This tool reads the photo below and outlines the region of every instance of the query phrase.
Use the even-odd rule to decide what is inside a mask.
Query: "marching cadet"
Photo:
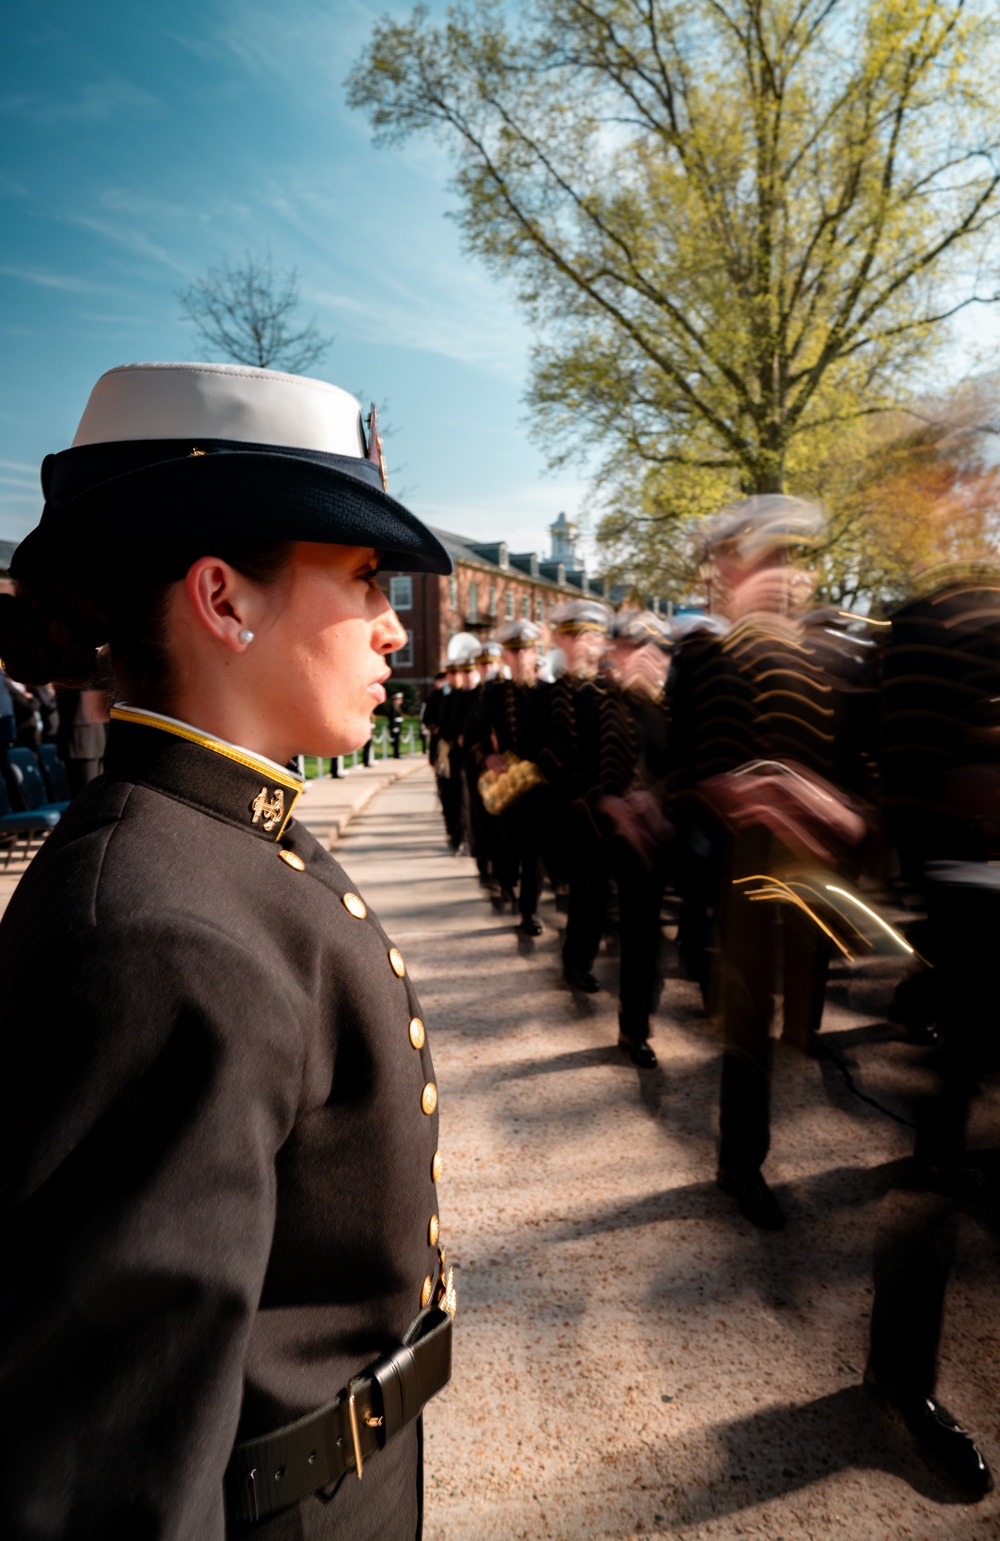
[[[449,693],[442,705],[440,720],[439,766],[439,788],[449,842],[454,855],[472,849],[472,833],[470,821],[468,783],[465,768],[465,740],[476,705],[480,678],[476,661],[479,650],[479,640],[469,633],[458,633],[449,643],[448,675]]]
[[[165,1537],[213,1541],[236,1535],[412,1541],[421,1531],[421,1406],[448,1380],[453,1296],[439,1243],[437,1090],[419,1005],[403,958],[338,863],[293,817],[303,783],[287,765],[300,753],[335,757],[364,743],[404,633],[376,581],[379,567],[446,574],[452,564],[434,535],[385,492],[374,409],[366,442],[358,402],[331,384],[240,366],[160,363],[113,369],[95,385],[72,447],[43,462],[44,514],[10,562],[17,594],[0,597],[0,653],[19,678],[85,683],[106,643],[118,688],[102,775],[80,792],[20,883],[0,927],[2,973],[4,1302],[0,1364],[0,1531],[6,1538]],[[36,1032],[38,978],[46,978],[46,1032]]]
[[[497,806],[493,822],[499,829],[493,840],[494,858],[502,899],[513,902],[516,889],[521,932],[530,938],[541,935],[543,927],[537,912],[541,880],[541,854],[543,786],[533,775],[540,754],[548,686],[537,678],[537,652],[541,628],[526,619],[506,625],[497,636],[505,672],[483,687],[471,751],[480,778],[493,779],[493,801]]]
[[[795,499],[775,496],[750,499],[721,515],[709,542],[723,608],[732,624],[724,637],[702,634],[678,650],[672,682],[671,704],[675,790],[702,807],[721,844],[720,891],[717,906],[722,952],[722,1000],[725,1038],[720,1095],[719,1185],[755,1225],[771,1230],[785,1225],[784,1211],[761,1173],[770,1145],[771,1025],[781,943],[786,1035],[806,1044],[819,1028],[828,958],[821,930],[797,908],[788,905],[778,918],[772,903],[751,903],[744,889],[763,875],[773,875],[804,854],[827,868],[843,863],[866,834],[865,818],[837,784],[836,699],[821,653],[805,645],[799,616],[813,591],[810,577],[787,561],[788,549],[813,543],[822,524],[819,509]]]
[[[625,612],[611,620],[607,695],[601,705],[599,729],[598,784],[591,796],[607,834],[608,858],[618,892],[620,964],[619,1045],[639,1068],[655,1068],[658,1059],[648,1040],[656,992],[661,905],[673,832],[663,812],[668,770],[668,723],[664,692],[668,668],[668,631],[660,618],[650,612]]]
[[[502,648],[496,640],[488,639],[480,644],[475,656],[477,680],[474,697],[470,704],[463,741],[464,796],[466,800],[469,848],[476,862],[480,884],[495,890],[500,884],[498,865],[498,833],[496,822],[484,808],[478,785],[482,769],[476,757],[477,724],[480,716],[483,693],[486,687],[498,678],[501,670]],[[512,895],[501,890],[501,902],[511,901]]]
[[[928,1060],[937,1082],[935,1094],[921,1099],[913,1165],[887,1205],[876,1248],[870,1356],[864,1380],[901,1417],[919,1445],[965,1495],[980,1500],[994,1487],[988,1463],[972,1437],[936,1395],[937,1364],[957,1212],[968,1201],[996,1228],[997,1192],[967,1147],[967,1126],[982,1083],[1000,1064],[995,1021],[995,954],[1000,921],[1000,822],[1000,574],[992,566],[955,568],[924,577],[924,591],[894,615],[883,662],[884,782],[888,830],[908,880],[917,887],[927,905],[927,948],[938,985],[934,993],[939,1040]],[[977,1143],[996,1149],[995,1096],[978,1116]]]
[[[596,678],[607,638],[609,611],[596,601],[573,600],[559,608],[550,619],[553,635],[566,660],[566,671],[553,683],[546,700],[547,719],[539,766],[553,790],[554,839],[558,848],[557,869],[569,874],[569,907],[562,952],[563,974],[568,985],[589,994],[601,988],[591,970],[602,936],[610,889],[606,853],[592,803],[588,799],[598,781],[599,715],[606,688]]]
[[[436,766],[438,745],[440,736],[440,721],[441,709],[448,693],[447,674],[442,670],[435,675],[431,690],[420,707],[421,733],[425,736],[428,758],[432,768]]]

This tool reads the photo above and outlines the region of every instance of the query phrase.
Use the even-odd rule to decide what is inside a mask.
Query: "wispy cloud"
[[[0,468],[7,470],[19,471],[24,473],[37,476],[37,468],[29,463],[0,458]]]
[[[128,114],[157,115],[162,111],[161,104],[152,93],[120,77],[108,76],[103,79],[82,83],[74,93],[10,93],[0,98],[0,113],[22,118],[39,127],[60,127],[68,123],[104,121]]]
[[[224,0],[212,36],[214,47],[223,46],[248,74],[273,82],[278,81],[300,93],[304,84],[304,61],[317,62],[337,86],[348,61],[355,57],[371,31],[374,12],[363,0],[342,0],[334,7],[325,0],[287,0],[278,8],[269,0]],[[204,59],[207,54],[187,39],[185,44]],[[317,89],[321,72],[317,70]]]
[[[32,196],[28,188],[7,173],[0,172],[0,196],[21,201],[29,201]]]
[[[61,273],[28,265],[0,264],[0,274],[24,282],[40,287],[76,293],[98,294],[111,292],[109,286],[72,274]]]
[[[187,268],[181,260],[127,219],[123,219],[120,223],[87,215],[71,215],[69,222],[100,236],[147,260],[151,260],[169,268],[173,271],[186,276]]]

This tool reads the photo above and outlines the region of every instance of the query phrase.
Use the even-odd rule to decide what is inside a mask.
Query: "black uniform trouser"
[[[829,957],[828,944],[815,924],[793,907],[747,899],[736,879],[769,872],[787,854],[764,828],[747,830],[732,839],[723,872],[723,889],[719,904],[723,973],[724,1050],[720,1096],[720,1168],[732,1176],[749,1176],[759,1170],[768,1154],[770,1138],[771,1029],[779,963],[783,964],[785,999],[785,1037],[805,1047],[820,1027]]]
[[[464,820],[467,840],[481,876],[488,877],[492,864],[495,841],[495,819],[487,813],[478,790],[478,780],[481,772],[471,757],[465,766],[463,794]]]
[[[73,796],[92,780],[101,774],[103,761],[99,758],[89,759],[68,758],[65,762],[67,776]]]
[[[611,843],[612,868],[618,890],[620,959],[619,1022],[621,1034],[639,1043],[648,1039],[650,1018],[655,1007],[658,981],[657,966],[661,936],[660,923],[661,902],[666,880],[666,863],[664,852],[655,852],[649,866],[628,842],[620,837],[614,837]]]
[[[597,831],[587,811],[573,807],[564,812],[562,851],[569,872],[569,902],[562,954],[564,969],[585,973],[590,970],[599,948],[605,922],[610,894],[610,878],[605,840]]]
[[[540,810],[541,804],[537,789],[532,789],[508,806],[493,822],[493,858],[497,877],[503,889],[518,890],[518,909],[522,917],[529,917],[537,912],[542,878]]]
[[[463,794],[464,776],[461,752],[457,746],[453,746],[448,754],[449,776],[439,778],[438,783],[447,835],[453,848],[457,850],[465,836],[463,812]]]
[[[1000,1061],[1000,1032],[995,1005],[995,958],[1000,929],[1000,896],[996,892],[944,885],[930,889],[928,906],[939,1004],[938,1026],[944,1045],[932,1055],[938,1072],[938,1091],[919,1110],[917,1150],[923,1160],[941,1171],[944,1191],[900,1191],[888,1196],[876,1246],[870,1359],[878,1380],[904,1397],[933,1395],[946,1290],[954,1249],[954,1233],[959,1204],[955,1175],[965,1153],[965,1134],[970,1104],[985,1074],[995,1072]],[[994,1226],[1000,1223],[995,1192],[985,1207]],[[989,1130],[989,1144],[997,1145],[1000,1129]]]
[[[710,999],[712,951],[721,883],[720,867],[725,840],[719,825],[700,811],[681,809],[675,812],[677,836],[675,848],[674,875],[680,903],[677,938],[677,945],[689,977],[700,986],[706,1007]]]

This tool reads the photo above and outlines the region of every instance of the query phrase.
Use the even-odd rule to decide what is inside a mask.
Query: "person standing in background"
[[[57,747],[66,767],[71,790],[74,795],[101,773],[107,737],[113,684],[107,655],[103,652],[98,658],[98,667],[92,680],[82,688],[60,687],[57,693],[59,716]]]
[[[388,705],[386,714],[388,719],[389,735],[392,748],[392,757],[397,760],[400,758],[401,735],[404,721],[403,698],[402,692],[397,692],[392,697]]]

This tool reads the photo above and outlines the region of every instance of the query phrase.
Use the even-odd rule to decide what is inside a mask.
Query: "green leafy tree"
[[[817,492],[823,490],[829,521],[822,546],[811,554],[821,600],[883,613],[926,584],[928,574],[951,564],[996,567],[1000,553],[1000,467],[996,464],[1000,437],[1000,379],[986,376],[944,396],[917,400],[906,409],[859,421],[837,435],[810,472]]]
[[[422,130],[441,135],[455,157],[458,216],[468,248],[513,283],[537,336],[529,395],[535,430],[554,464],[580,451],[601,457],[595,490],[606,514],[600,535],[619,564],[641,564],[656,532],[662,551],[684,526],[734,492],[795,490],[825,456],[840,426],[895,404],[930,359],[946,320],[968,304],[997,297],[978,271],[998,207],[999,136],[993,84],[995,16],[987,0],[542,0],[517,14],[499,0],[466,0],[436,25],[421,5],[404,21],[383,19],[348,82],[350,102],[369,113],[377,139],[390,143]]]

